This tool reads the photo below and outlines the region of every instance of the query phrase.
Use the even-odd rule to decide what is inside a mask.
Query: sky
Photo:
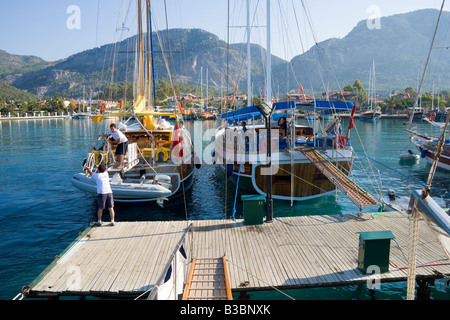
[[[36,56],[48,61],[54,61],[65,58],[79,52],[124,39],[136,33],[136,0],[0,0],[0,49],[13,54]],[[361,21],[366,21],[368,27],[374,28],[383,27],[378,18],[427,8],[440,9],[442,0],[277,0],[271,0],[271,53],[287,60],[305,51],[316,43],[332,38],[343,38]],[[242,0],[151,0],[153,26],[153,30],[163,31],[167,28],[200,28],[215,34],[221,39],[230,43],[246,41],[246,1]],[[266,47],[266,0],[250,0],[250,8],[252,24],[251,41]],[[446,3],[444,10],[450,11],[450,4]]]

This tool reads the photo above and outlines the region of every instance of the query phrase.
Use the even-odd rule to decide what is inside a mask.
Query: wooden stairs
[[[193,259],[192,265],[185,286],[182,300],[232,300],[230,284],[225,257],[220,258],[205,258]]]

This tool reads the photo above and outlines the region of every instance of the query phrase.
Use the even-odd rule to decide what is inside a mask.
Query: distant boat
[[[361,112],[359,118],[362,120],[377,120],[381,118],[381,113],[373,110],[372,109],[371,107],[368,107],[366,110]]]
[[[183,119],[184,120],[196,120],[198,117],[195,111],[191,109],[183,109],[182,113]]]
[[[414,120],[423,120],[424,118],[424,113],[422,108],[420,107],[414,107],[416,108],[411,108],[407,109],[407,112],[408,118],[411,117],[411,113],[413,113],[412,118]]]
[[[433,163],[440,138],[438,137],[430,137],[426,135],[420,134],[411,130],[406,130],[414,135],[411,138],[411,140],[416,147],[420,152],[421,157],[426,159],[428,163]],[[437,167],[443,170],[450,172],[450,139],[445,139],[442,147],[442,151],[440,155],[437,163]]]
[[[377,120],[381,118],[381,112],[375,109],[377,109],[377,108],[373,106],[374,101],[373,97],[376,95],[375,92],[375,64],[373,60],[372,72],[371,79],[370,77],[369,84],[369,100],[368,104],[360,114],[360,119],[363,120]]]
[[[90,114],[82,113],[78,113],[73,115],[72,114],[72,119],[80,120],[89,119],[91,118],[91,115]]]
[[[420,158],[420,156],[419,155],[414,153],[410,150],[408,150],[408,152],[401,153],[400,155],[400,159],[407,160],[419,160]]]

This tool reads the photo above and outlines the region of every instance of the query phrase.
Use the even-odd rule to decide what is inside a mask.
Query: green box
[[[241,198],[243,201],[243,207],[244,225],[258,225],[263,224],[263,220],[265,211],[265,196],[259,195],[242,195]]]
[[[395,239],[395,237],[389,229],[384,231],[380,231],[360,232],[359,242],[358,263],[358,269],[365,273],[373,273],[378,271],[378,269],[374,269],[368,272],[368,268],[371,266],[378,266],[380,274],[389,271],[390,239]]]

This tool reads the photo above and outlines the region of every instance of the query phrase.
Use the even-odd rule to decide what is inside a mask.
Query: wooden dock
[[[192,259],[225,257],[232,292],[249,292],[254,290],[293,289],[361,284],[378,279],[382,282],[403,281],[407,280],[408,230],[409,223],[405,213],[389,212],[389,217],[377,214],[312,216],[274,218],[273,222],[260,225],[245,226],[242,220],[210,220],[150,222],[119,222],[114,226],[90,227],[46,269],[31,285],[27,297],[55,297],[72,295],[83,296],[99,295],[108,296],[123,295],[138,296],[154,286],[164,275],[165,269],[174,249],[186,233],[188,223],[193,225],[191,255],[186,255],[186,279]],[[390,269],[388,273],[364,275],[357,267],[359,232],[391,230],[395,237],[390,246]],[[422,219],[419,224],[419,241],[417,255],[417,265],[430,264],[416,269],[418,279],[436,279],[450,274],[450,266],[445,253],[426,223]]]

